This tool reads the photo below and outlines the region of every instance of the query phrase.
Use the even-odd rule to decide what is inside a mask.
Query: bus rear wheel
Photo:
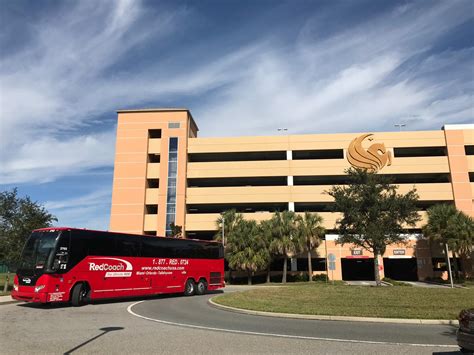
[[[185,286],[184,295],[187,296],[191,296],[195,294],[195,289],[196,289],[194,280],[190,279],[189,278],[186,282]]]
[[[80,284],[76,284],[72,290],[71,295],[71,302],[72,306],[77,307],[84,305],[85,303],[88,291],[86,285],[83,283],[78,283]]]
[[[206,293],[207,289],[207,283],[205,279],[200,279],[196,287],[196,294],[199,295],[204,295]]]

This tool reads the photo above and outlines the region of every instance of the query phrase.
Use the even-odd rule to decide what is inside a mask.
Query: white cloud
[[[96,114],[113,113],[120,101],[103,100],[103,96],[114,96],[121,91],[121,84],[113,79],[107,79],[107,71],[135,47],[152,39],[158,40],[173,30],[182,11],[163,11],[150,17],[144,10],[139,1],[87,1],[75,2],[73,7],[65,6],[48,18],[41,19],[33,25],[34,31],[29,46],[10,55],[6,52],[2,53],[0,64],[0,156],[1,167],[0,182],[5,183],[40,182],[49,181],[61,176],[73,174],[83,170],[109,165],[113,163],[114,133],[109,127],[106,132],[85,134],[81,129],[95,118]],[[109,83],[102,93],[92,89],[103,86],[104,81]],[[126,102],[126,95],[118,96]],[[129,86],[125,91],[133,92]],[[148,26],[152,20],[154,26]]]
[[[46,135],[45,137],[38,136],[33,142],[21,145],[14,153],[14,159],[9,159],[3,162],[0,176],[4,184],[9,184],[28,182],[42,183],[53,181],[62,176],[74,175],[90,169],[112,165],[115,142],[115,131],[111,131],[106,133],[74,136],[67,140],[54,138]]]
[[[110,189],[104,189],[102,190],[97,190],[83,196],[57,201],[47,201],[44,205],[47,210],[58,217],[57,226],[63,226],[76,227],[102,230],[107,229],[109,213],[110,209],[111,193]]]
[[[409,123],[407,129],[438,129],[445,123],[452,123],[465,121],[473,118],[472,83],[472,49],[456,51],[430,52],[442,35],[473,17],[472,11],[466,11],[466,2],[439,2],[428,8],[416,8],[412,5],[402,7],[386,15],[371,19],[355,27],[339,32],[328,38],[320,39],[314,35],[311,26],[317,29],[323,15],[303,28],[294,51],[292,47],[267,47],[251,61],[245,76],[227,86],[216,100],[212,100],[194,110],[196,119],[205,118],[200,124],[202,134],[207,135],[275,134],[277,127],[288,127],[292,133],[341,132],[394,129],[393,124],[400,121]],[[217,117],[226,123],[217,125],[212,120]]]

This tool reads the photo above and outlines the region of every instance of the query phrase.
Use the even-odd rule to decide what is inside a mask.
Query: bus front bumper
[[[34,287],[31,287],[31,290],[24,290],[12,291],[11,296],[13,299],[21,301],[30,302],[42,303],[46,303],[48,298],[48,293],[46,292],[36,292],[34,291]]]

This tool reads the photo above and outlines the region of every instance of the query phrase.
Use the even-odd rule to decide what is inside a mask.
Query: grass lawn
[[[466,281],[460,285],[466,286],[464,287],[474,288],[474,282],[473,280],[469,280],[467,281]]]
[[[398,286],[388,287],[379,287],[332,285],[317,283],[313,285],[302,284],[284,287],[276,289],[262,288],[216,296],[213,300],[217,303],[228,306],[253,310],[271,312],[324,315],[355,316],[397,318],[437,319],[456,319],[461,309],[474,307],[474,289],[423,288]]]
[[[0,273],[0,296],[9,295],[11,290],[13,287],[13,282],[15,274],[13,273]],[[9,283],[8,290],[5,294],[4,289],[5,281],[7,276],[9,276]]]

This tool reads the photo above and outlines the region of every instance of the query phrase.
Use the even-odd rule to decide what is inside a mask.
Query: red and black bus
[[[70,302],[76,307],[90,300],[106,298],[131,297],[168,293],[182,293],[186,295],[203,294],[208,290],[224,287],[224,253],[222,245],[218,242],[136,235],[69,228],[47,228],[33,231],[25,245],[15,279],[12,297],[17,300],[42,303],[57,302]]]

